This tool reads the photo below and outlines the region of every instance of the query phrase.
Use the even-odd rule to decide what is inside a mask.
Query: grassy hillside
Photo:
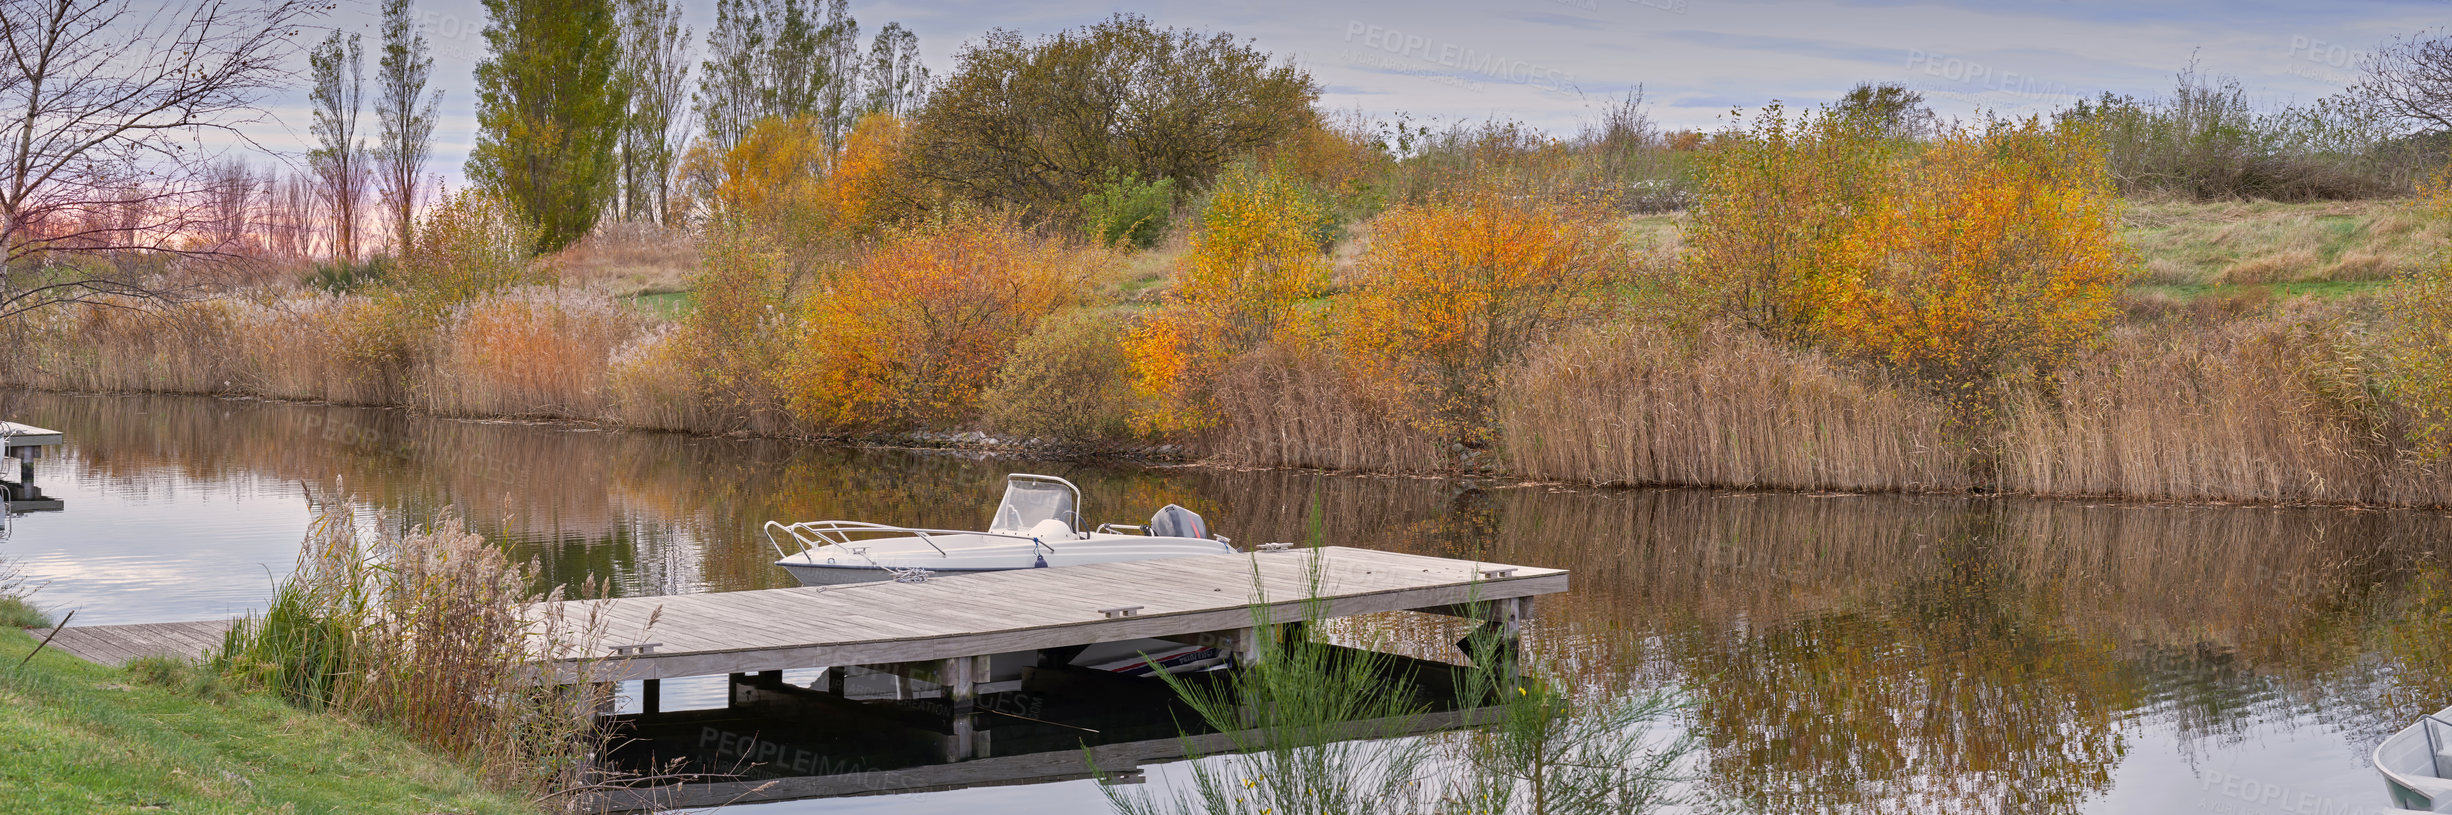
[[[12,626],[0,628],[0,756],[0,812],[94,812],[148,810],[205,813],[309,812],[504,813],[537,811],[527,802],[482,788],[467,770],[422,751],[406,741],[338,717],[302,712],[264,694],[234,692],[190,677],[176,690],[149,684],[120,669],[100,667],[47,648],[17,669],[38,641]]]

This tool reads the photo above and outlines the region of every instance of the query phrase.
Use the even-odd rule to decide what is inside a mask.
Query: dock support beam
[[[647,679],[640,682],[640,700],[642,713],[653,714],[660,712],[660,679]]]

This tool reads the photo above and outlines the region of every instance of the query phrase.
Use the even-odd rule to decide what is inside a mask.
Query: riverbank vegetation
[[[2444,319],[2444,136],[2346,95],[2306,106],[2260,110],[2233,81],[2184,70],[2167,97],[2093,97],[2045,115],[1941,121],[1904,87],[1867,85],[1822,107],[1764,106],[1709,132],[1655,128],[1638,92],[1609,104],[1574,135],[1547,134],[1505,120],[1431,125],[1316,109],[1317,85],[1297,67],[1227,35],[1198,34],[1127,15],[1035,40],[1005,31],[966,44],[951,74],[931,81],[888,63],[873,93],[712,95],[757,109],[706,108],[709,129],[639,196],[602,177],[607,221],[555,254],[576,216],[557,203],[552,239],[526,199],[481,186],[420,210],[393,255],[370,262],[261,247],[207,298],[99,301],[41,311],[0,327],[23,353],[9,384],[51,389],[229,394],[666,429],[913,442],[984,430],[1070,451],[1168,450],[1227,463],[1610,484],[2107,495],[2160,500],[2452,505]],[[1073,89],[1108,80],[1110,65],[1150,74],[1147,111]],[[1035,110],[1119,123],[1104,137],[1020,128]],[[152,264],[167,277],[190,267],[140,254],[56,255],[58,263]],[[1031,95],[1031,106],[979,104],[988,87]]]
[[[296,708],[274,693],[231,681],[194,665],[155,658],[124,669],[99,666],[39,645],[41,632],[22,629],[50,625],[12,585],[0,586],[0,747],[11,759],[0,763],[0,808],[14,813],[158,809],[186,812],[298,811],[532,813],[538,810],[529,797],[490,786],[466,766],[421,747],[394,730]]]

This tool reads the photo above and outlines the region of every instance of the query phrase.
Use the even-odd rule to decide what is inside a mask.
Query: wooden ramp
[[[144,656],[165,656],[191,660],[200,659],[210,650],[219,648],[230,625],[228,621],[185,622],[69,627],[59,630],[48,646],[97,664],[119,666]],[[48,632],[37,630],[32,633],[38,640]]]
[[[705,675],[758,673],[820,666],[931,663],[953,672],[966,693],[988,655],[1146,638],[1214,639],[1223,647],[1248,651],[1256,626],[1400,610],[1480,614],[1510,626],[1526,612],[1525,598],[1567,590],[1567,571],[1338,547],[937,576],[923,582],[866,584],[558,602],[531,609],[595,633],[569,642],[539,665],[538,682],[595,683]],[[194,658],[219,645],[228,621],[80,627],[61,629],[51,646],[95,662],[116,665],[151,653]]]

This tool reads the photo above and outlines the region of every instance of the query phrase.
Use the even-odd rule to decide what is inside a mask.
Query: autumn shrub
[[[2412,413],[2412,439],[2423,457],[2440,460],[2452,456],[2452,251],[2440,250],[2434,261],[2405,274],[2387,296],[2382,357],[2388,371],[2388,384]],[[2444,170],[2425,185],[2414,207],[2437,221],[2452,217],[2452,170]]]
[[[2099,333],[2114,313],[2112,299],[2132,273],[2133,259],[2117,233],[2119,204],[2092,133],[2075,126],[2047,127],[2034,119],[1943,131],[1893,183],[1897,185],[1854,218],[1832,261],[1845,271],[1817,288],[1823,303],[1820,338],[1838,351],[1876,359],[1941,389],[1963,389],[1997,376],[2029,376],[2054,369]]]
[[[344,314],[357,322],[346,328],[348,361],[367,373],[393,385],[404,384],[452,310],[487,293],[543,278],[531,259],[536,234],[507,202],[472,188],[449,196],[419,217],[416,228],[419,240],[401,255],[382,287],[369,294],[370,310],[346,309]]]
[[[1117,314],[1103,310],[1077,309],[1050,317],[1015,346],[980,399],[986,425],[1002,433],[1051,439],[1076,445],[1096,445],[1129,436],[1133,393],[1123,346],[1125,327]]]
[[[889,227],[913,219],[930,206],[929,194],[911,166],[911,158],[904,147],[908,129],[904,122],[891,114],[879,112],[861,117],[847,136],[826,180],[830,196],[834,228],[843,235],[864,239],[873,238]]]
[[[1241,166],[1221,177],[1200,217],[1200,226],[1178,267],[1173,295],[1163,309],[1138,323],[1126,343],[1137,388],[1149,402],[1135,420],[1142,431],[1162,434],[1199,431],[1215,426],[1219,417],[1214,404],[1215,378],[1230,360],[1284,332],[1301,330],[1301,303],[1326,291],[1331,268],[1317,241],[1316,228],[1323,211],[1296,180]]]
[[[781,371],[794,328],[789,303],[793,280],[782,253],[772,248],[755,227],[727,221],[709,224],[701,241],[702,259],[691,286],[696,302],[670,341],[669,360],[687,363],[666,373],[691,380],[710,410],[724,418],[725,430],[750,429],[772,432],[789,426]]]
[[[2004,383],[2048,383],[2051,371],[2099,334],[2115,312],[2112,299],[2133,272],[2133,258],[2117,234],[2119,204],[2093,133],[2083,124],[2001,119],[1943,130],[1926,143],[1893,138],[1857,118],[1825,113],[1789,121],[1772,109],[1748,128],[1721,134],[1707,162],[1707,194],[1686,236],[1685,289],[1714,314],[1778,337],[1900,372],[1957,408],[1966,438],[1980,436],[1995,419]]]
[[[973,213],[893,232],[861,262],[834,275],[827,287],[804,300],[786,364],[789,408],[802,420],[825,431],[844,432],[949,426],[974,417],[980,392],[990,385],[1009,352],[1051,312],[1074,301],[1109,260],[1101,250],[1074,250],[1037,238],[1008,216]]]
[[[1423,430],[1451,443],[1479,450],[1494,441],[1494,412],[1504,371],[1559,330],[1602,313],[1610,286],[1623,280],[1628,260],[1611,220],[1597,208],[1572,201],[1543,201],[1495,191],[1465,194],[1435,203],[1394,207],[1371,221],[1372,241],[1358,260],[1353,285],[1340,304],[1340,339],[1358,375],[1389,404]]]
[[[1793,119],[1776,103],[1760,112],[1748,123],[1715,135],[1701,154],[1702,189],[1683,236],[1681,295],[1695,303],[1695,315],[1727,320],[1786,341],[1811,342],[1828,306],[1821,292],[1847,271],[1838,266],[1839,248],[1855,230],[1855,219],[1891,188],[1907,147],[1884,138],[1879,131],[1843,116],[1804,114]]]
[[[1093,242],[1101,246],[1144,249],[1154,246],[1164,235],[1172,215],[1176,190],[1174,180],[1165,178],[1143,181],[1127,175],[1093,187],[1081,200],[1081,217],[1086,231]]]

